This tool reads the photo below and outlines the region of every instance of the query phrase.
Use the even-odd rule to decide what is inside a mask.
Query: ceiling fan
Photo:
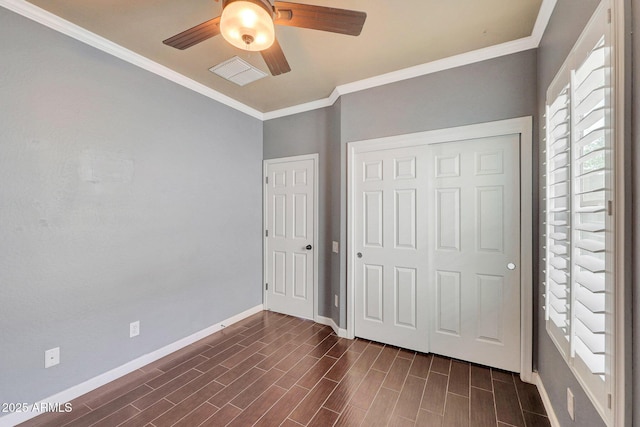
[[[242,49],[259,51],[273,76],[292,71],[275,35],[274,24],[319,30],[355,36],[361,33],[366,17],[364,12],[320,6],[276,1],[272,4],[269,0],[222,0],[223,9],[221,16],[208,20],[163,41],[166,45],[183,50],[210,38],[220,34],[231,44]]]

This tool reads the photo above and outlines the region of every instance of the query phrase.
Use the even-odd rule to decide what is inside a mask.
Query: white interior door
[[[520,372],[520,199],[519,134],[457,142],[430,145],[430,163],[434,165],[433,174],[429,180],[430,192],[429,238],[430,256],[429,268],[431,279],[430,310],[432,314],[430,341],[431,352],[516,372]]]
[[[427,232],[425,219],[427,211],[427,146],[367,152],[358,155],[355,161],[355,250],[357,254],[355,261],[355,332],[357,336],[420,351],[427,351],[428,326],[427,321]]]
[[[265,161],[265,280],[266,284],[265,305],[269,310],[304,318],[314,319],[315,281],[317,266],[315,227],[316,217],[316,180],[317,155],[300,158],[291,158]]]

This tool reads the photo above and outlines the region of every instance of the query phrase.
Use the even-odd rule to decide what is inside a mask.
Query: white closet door
[[[520,371],[520,209],[519,134],[431,145],[429,152],[430,163],[434,166],[429,177],[429,281],[431,290],[427,307],[431,317],[430,336],[430,351],[436,353],[517,372]]]
[[[427,146],[376,151],[358,154],[355,160],[355,219],[354,223],[355,243],[355,332],[357,336],[414,350],[428,351],[427,268],[427,179],[428,175]]]

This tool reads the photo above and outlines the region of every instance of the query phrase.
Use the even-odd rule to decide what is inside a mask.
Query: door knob
[[[516,267],[517,266],[513,263],[509,263],[508,262],[507,267],[510,270],[514,270]]]
[[[363,256],[361,252],[358,252],[357,255],[358,258],[362,258],[362,256]]]
[[[312,245],[308,244],[310,245],[308,245],[304,248],[306,248],[306,250],[311,250],[312,249]]]

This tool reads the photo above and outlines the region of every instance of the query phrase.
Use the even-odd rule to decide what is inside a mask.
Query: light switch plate
[[[60,349],[61,348],[57,347],[45,351],[45,368],[49,368],[53,366],[58,365],[60,362]]]
[[[567,388],[567,409],[571,420],[575,420],[574,405],[574,396],[570,388]]]
[[[140,333],[140,321],[130,322],[130,338],[132,338],[139,335]]]
[[[339,242],[335,241],[333,241],[332,244],[332,249],[333,253],[339,253]]]

